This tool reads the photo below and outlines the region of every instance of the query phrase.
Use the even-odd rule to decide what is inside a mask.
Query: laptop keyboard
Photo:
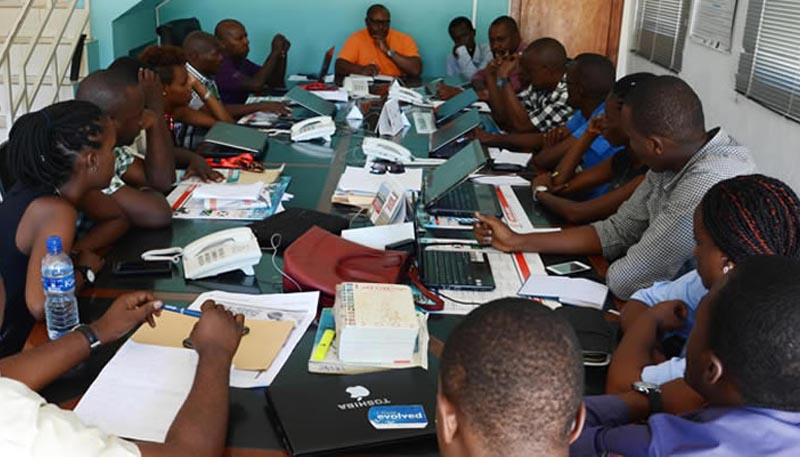
[[[479,210],[479,203],[473,188],[460,186],[449,192],[437,202],[436,207],[443,209],[452,209],[470,211],[475,211]]]
[[[426,282],[432,285],[447,286],[474,286],[482,284],[476,281],[470,270],[471,258],[471,253],[467,252],[443,251],[425,251],[423,272]]]

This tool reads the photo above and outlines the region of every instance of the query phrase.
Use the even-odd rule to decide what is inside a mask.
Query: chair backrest
[[[161,45],[167,45],[182,46],[184,40],[187,35],[194,31],[201,30],[201,26],[199,21],[196,17],[189,18],[177,19],[163,24],[156,28],[156,32],[159,36]]]
[[[2,202],[6,194],[6,192],[12,188],[14,181],[8,169],[6,164],[6,160],[7,142],[2,142],[0,145],[0,202]]]

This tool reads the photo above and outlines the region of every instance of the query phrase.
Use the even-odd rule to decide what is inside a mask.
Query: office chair
[[[160,41],[160,45],[167,45],[182,46],[184,40],[187,35],[194,31],[201,30],[201,26],[199,21],[196,17],[189,18],[177,19],[163,24],[156,28],[156,33],[158,34]]]
[[[10,174],[6,165],[6,160],[7,142],[2,142],[0,145],[0,203],[4,200],[7,192],[12,188],[14,181]]]

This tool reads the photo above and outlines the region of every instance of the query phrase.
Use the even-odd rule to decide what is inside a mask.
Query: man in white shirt
[[[468,81],[480,70],[486,67],[493,58],[492,52],[488,43],[476,44],[475,39],[476,32],[470,20],[463,15],[452,20],[449,25],[448,31],[450,36],[454,43],[453,52],[447,56],[447,75],[461,77]]]
[[[210,301],[202,305],[203,314],[190,335],[199,359],[192,389],[171,425],[164,443],[130,442],[85,425],[74,413],[48,403],[36,392],[87,358],[96,346],[116,341],[145,320],[154,325],[153,315],[158,315],[162,303],[144,291],[120,296],[101,318],[89,325],[82,325],[63,337],[34,348],[0,360],[0,458],[44,456],[220,456],[224,450],[229,406],[228,397],[229,375],[232,358],[238,346],[243,326],[243,317],[229,312]],[[0,307],[5,303],[4,294],[0,288]]]

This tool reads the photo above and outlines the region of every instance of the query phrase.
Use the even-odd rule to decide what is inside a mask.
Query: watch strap
[[[84,324],[80,324],[74,328],[73,331],[83,334],[89,343],[90,350],[93,351],[99,347],[102,344],[93,330],[89,325]]]
[[[650,414],[660,413],[663,412],[663,404],[662,395],[660,390],[649,390],[647,394],[649,404]]]

